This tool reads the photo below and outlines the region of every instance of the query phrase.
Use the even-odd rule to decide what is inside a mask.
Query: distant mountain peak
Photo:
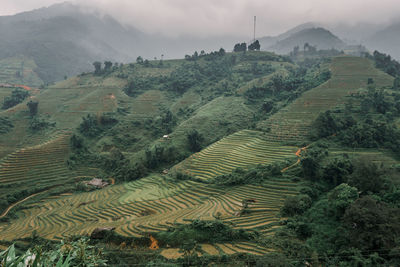
[[[259,39],[262,49],[275,45],[278,42],[289,37],[290,36],[298,32],[306,29],[318,27],[320,24],[313,22],[306,22],[289,29],[285,32],[276,36],[268,36],[259,38]]]
[[[277,39],[274,44],[263,48],[263,49],[273,51],[282,54],[286,54],[293,50],[294,46],[298,46],[302,47],[306,43],[317,47],[317,49],[329,49],[333,48],[338,49],[342,49],[346,45],[343,41],[333,34],[328,30],[324,28],[319,26],[311,27],[305,27],[315,25],[313,24],[304,24],[306,25],[301,25],[292,29],[290,34],[285,38],[281,39]],[[288,32],[284,33],[287,35]]]

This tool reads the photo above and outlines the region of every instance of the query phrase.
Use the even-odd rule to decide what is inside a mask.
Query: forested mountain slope
[[[299,62],[267,52],[227,53],[222,50],[205,55],[195,54],[185,60],[149,61],[97,69],[94,73],[79,75],[42,90],[23,102],[0,113],[0,117],[12,125],[0,134],[2,158],[0,165],[1,192],[8,196],[1,206],[3,211],[18,201],[24,200],[4,216],[5,222],[0,223],[0,234],[6,242],[35,235],[52,240],[64,239],[74,235],[90,235],[97,227],[111,227],[123,242],[147,242],[150,235],[159,241],[161,255],[178,254],[182,239],[193,240],[202,256],[242,253],[258,255],[273,252],[283,256],[286,262],[304,261],[314,253],[318,253],[317,260],[332,262],[326,253],[343,218],[344,233],[360,239],[349,225],[356,216],[358,206],[374,187],[359,185],[363,168],[355,159],[368,153],[376,158],[371,162],[396,164],[397,160],[388,149],[392,145],[395,154],[396,140],[374,132],[371,143],[344,143],[336,138],[364,125],[364,114],[373,128],[380,114],[392,119],[383,127],[395,137],[396,129],[390,128],[397,117],[397,106],[392,103],[396,96],[392,77],[377,69],[370,59],[340,55],[332,58],[314,58]],[[397,170],[384,169],[390,178],[380,189],[389,184],[392,195],[379,195],[389,203],[395,203]],[[101,178],[111,184],[105,188],[96,190],[83,183],[94,177]],[[31,100],[38,101],[38,112],[35,116],[27,110],[26,103]],[[214,226],[227,232],[225,237],[209,235]],[[322,245],[318,241],[329,228],[328,241]],[[380,109],[382,101],[391,107],[390,111]],[[321,212],[327,219],[325,223],[318,217]],[[33,164],[27,171],[27,162]],[[375,248],[366,244],[365,249]],[[387,244],[396,244],[390,239]]]

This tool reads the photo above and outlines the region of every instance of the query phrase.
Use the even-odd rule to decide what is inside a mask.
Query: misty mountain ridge
[[[182,58],[187,54],[191,54],[195,51],[214,51],[222,47],[229,51],[233,48],[234,44],[242,41],[240,37],[224,36],[200,38],[194,34],[172,38],[159,34],[149,34],[129,25],[124,25],[114,18],[98,10],[65,2],[47,7],[21,13],[11,16],[0,16],[0,59],[24,56],[33,59],[38,67],[35,71],[45,83],[57,81],[70,76],[93,70],[92,62],[109,60],[113,62],[119,62],[126,63],[135,61],[138,56],[149,59],[165,57],[165,59]],[[279,35],[259,38],[262,50],[272,51],[281,54],[288,54],[296,46],[303,47],[306,42],[320,49],[346,49],[347,45],[343,40],[367,38],[366,43],[371,52],[376,49],[391,54],[396,58],[400,58],[397,48],[400,44],[400,38],[396,38],[400,30],[400,24],[394,24],[384,29],[378,27],[372,27],[370,32],[365,24],[353,26],[342,25],[331,27],[315,22],[307,22],[299,25]],[[359,43],[354,40],[347,43],[354,45]],[[336,35],[336,29],[340,34]]]
[[[400,22],[398,22],[388,26],[385,28],[378,31],[367,39],[365,42],[369,47],[378,47],[380,51],[390,54],[393,58],[400,59],[400,49],[399,51],[400,43]]]
[[[259,40],[260,44],[263,49],[270,47],[274,45],[278,42],[283,40],[294,34],[303,30],[306,29],[314,28],[319,26],[320,25],[314,22],[307,22],[291,28],[285,32],[276,36],[268,36],[259,38]]]
[[[83,12],[79,7],[68,3],[63,3],[40,9],[11,16],[0,17],[0,34],[3,40],[0,44],[0,59],[19,55],[21,54],[33,58],[38,66],[37,72],[43,81],[52,82],[61,79],[65,76],[71,76],[90,69],[93,61],[98,60],[111,60],[116,61],[133,60],[133,56],[129,57],[132,53],[128,50],[128,46],[133,43],[141,43],[144,35],[136,29],[124,27],[111,17],[107,16],[102,17],[94,13]]]
[[[262,50],[272,51],[284,54],[290,52],[294,47],[289,47],[295,44],[301,47],[307,42],[311,45],[316,45],[318,49],[328,49],[332,48],[339,49],[352,49],[356,46],[365,45],[371,54],[375,50],[389,54],[394,58],[400,60],[400,53],[397,48],[400,47],[400,22],[393,22],[386,24],[359,23],[354,25],[340,24],[332,25],[328,25],[316,22],[307,22],[294,27],[282,34],[275,36],[270,36],[259,38]],[[327,40],[322,39],[327,38]]]
[[[279,41],[275,44],[264,49],[275,52],[279,54],[287,54],[292,51],[295,46],[303,47],[305,43],[307,43],[320,49],[326,50],[327,49],[335,49],[340,50],[344,48],[346,44],[336,36],[329,31],[320,27],[316,28],[310,28],[301,30],[290,35],[286,38]]]
[[[0,16],[0,35],[2,39],[0,43],[0,59],[23,55],[32,58],[36,63],[38,67],[36,71],[42,80],[46,82],[52,82],[60,80],[67,76],[73,76],[93,69],[92,62],[97,61],[103,61],[107,60],[126,63],[135,61],[138,56],[149,59],[158,58],[163,54],[167,58],[183,58],[186,53],[191,53],[195,50],[218,49],[223,46],[231,45],[236,41],[230,37],[222,37],[217,40],[210,38],[201,39],[187,36],[176,38],[168,38],[164,36],[146,34],[131,26],[123,25],[115,19],[98,11],[85,8],[67,2],[10,16]]]

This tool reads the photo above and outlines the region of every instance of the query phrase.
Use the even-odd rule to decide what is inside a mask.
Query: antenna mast
[[[255,42],[256,27],[256,16],[254,16],[254,29],[253,42]]]

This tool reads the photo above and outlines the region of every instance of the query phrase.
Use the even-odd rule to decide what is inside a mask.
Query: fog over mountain
[[[191,54],[195,51],[212,51],[222,47],[230,52],[236,42],[250,42],[253,38],[253,16],[257,15],[256,37],[260,40],[262,50],[268,50],[284,54],[288,53],[297,45],[302,47],[306,41],[320,49],[342,49],[347,44],[365,44],[370,51],[377,49],[386,53],[390,53],[396,58],[400,58],[397,48],[400,44],[400,39],[392,36],[399,36],[400,24],[393,23],[395,15],[400,13],[400,8],[392,0],[381,1],[378,6],[375,1],[347,1],[345,6],[311,0],[299,2],[285,0],[266,3],[258,0],[244,1],[203,1],[199,2],[175,0],[129,1],[86,0],[66,2],[55,0],[28,1],[20,0],[3,0],[0,12],[0,28],[0,59],[22,55],[33,58],[38,66],[37,72],[43,81],[50,82],[91,70],[93,61],[132,62],[139,56],[149,59],[160,58],[183,58],[185,54]]]
[[[194,36],[168,37],[161,35],[144,33],[132,26],[123,25],[111,16],[93,9],[89,9],[69,3],[63,3],[22,13],[12,16],[0,16],[0,34],[2,38],[0,42],[0,59],[22,55],[33,58],[38,66],[37,72],[43,81],[50,82],[59,80],[66,76],[76,75],[84,71],[93,70],[92,62],[108,60],[114,62],[134,62],[138,56],[149,59],[160,58],[182,58],[186,53],[190,54],[197,50],[214,50],[232,45],[235,41],[234,37],[208,38],[198,38]]]
[[[71,2],[84,6],[88,9],[97,9],[110,15],[123,24],[128,24],[137,28],[146,33],[161,33],[171,36],[176,36],[189,34],[199,36],[209,36],[230,35],[249,38],[252,36],[253,16],[257,15],[258,21],[257,36],[274,36],[300,24],[312,21],[321,23],[325,25],[348,25],[352,27],[366,23],[370,25],[388,24],[400,15],[400,6],[396,0],[349,0],[326,1],[314,0],[282,0],[278,1],[252,0],[245,1],[241,0],[206,0],[202,1],[188,0],[88,0],[71,0]],[[10,15],[62,2],[66,0],[1,0],[0,15]]]

